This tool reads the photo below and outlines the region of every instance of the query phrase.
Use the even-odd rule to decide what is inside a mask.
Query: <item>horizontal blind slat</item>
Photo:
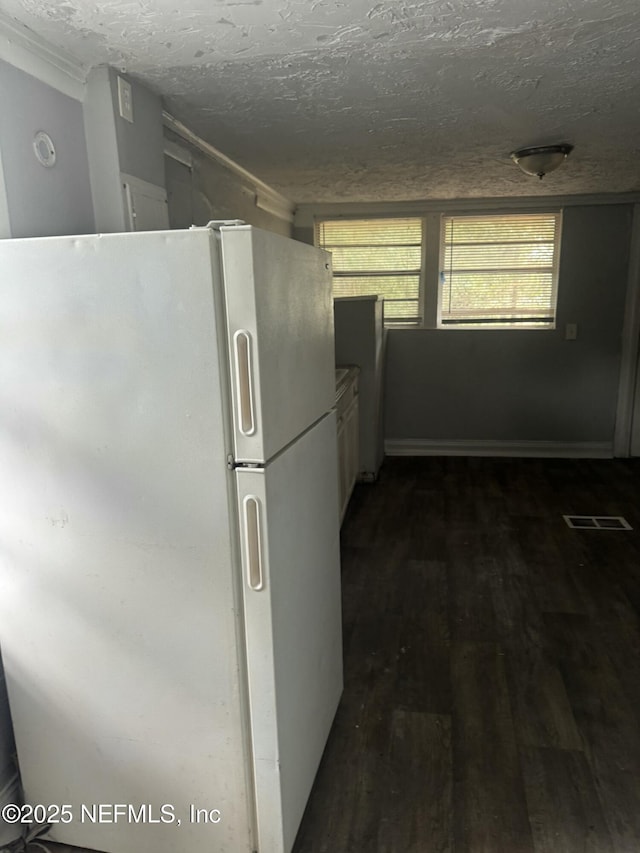
[[[365,220],[328,220],[316,224],[316,243],[332,253],[334,297],[376,295],[385,299],[385,321],[389,323],[416,324],[420,322],[420,279],[422,256],[422,220],[414,218],[389,218]]]
[[[557,214],[539,214],[472,216],[447,216],[442,219],[443,236],[441,314],[441,324],[502,325],[524,323],[553,324],[555,308],[555,238],[557,230]]]

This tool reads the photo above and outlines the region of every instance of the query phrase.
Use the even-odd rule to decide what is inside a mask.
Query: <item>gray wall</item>
[[[385,402],[385,436],[388,441],[486,442],[612,443],[614,432],[621,351],[621,340],[631,235],[632,204],[564,207],[556,330],[388,330]],[[305,242],[313,242],[313,229],[303,220],[292,235]],[[564,339],[566,323],[578,323],[578,339],[570,342]]]
[[[160,97],[141,84],[125,75],[119,75],[114,69],[110,68],[109,75],[119,161],[120,172],[133,176],[159,187],[165,187],[163,145],[162,103]],[[117,88],[117,76],[121,76],[131,84],[134,122],[130,122],[120,117]]]
[[[119,115],[117,87],[117,73],[113,68],[102,66],[92,69],[87,80],[87,91],[84,109],[84,119],[97,230],[101,232],[118,232],[126,229],[121,173],[133,176],[159,187],[164,187],[162,104],[160,98],[140,84],[125,77],[132,86],[132,95],[134,123],[127,121]]]
[[[213,219],[241,219],[249,224],[290,237],[292,224],[255,206],[255,191],[248,181],[244,181],[228,168],[206,156],[170,131],[166,131],[166,139],[177,144],[191,155],[193,165],[191,169],[171,157],[165,157],[165,176],[171,228],[180,228],[204,224]]]
[[[13,237],[43,236],[88,233],[95,230],[83,119],[82,104],[4,62],[0,62],[0,144],[11,233]],[[56,162],[52,168],[41,166],[34,153],[33,140],[37,131],[45,131],[52,138],[56,151]]]
[[[625,204],[585,207],[568,207],[564,210],[556,331],[498,330],[389,330],[386,381],[386,439],[487,441],[612,442],[614,430],[632,207]],[[578,324],[578,340],[564,340],[564,325],[569,322]]]
[[[95,214],[96,231],[103,233],[117,232],[125,230],[125,217],[121,183],[110,74],[110,69],[106,67],[99,67],[91,70],[86,83],[86,95],[84,107],[84,121],[87,143],[91,185]]]

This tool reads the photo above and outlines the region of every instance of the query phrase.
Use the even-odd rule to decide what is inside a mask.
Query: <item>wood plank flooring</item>
[[[357,487],[342,531],[345,690],[293,853],[640,853],[640,460],[548,460],[460,458],[387,459],[378,484]],[[570,530],[562,514],[624,515],[635,529],[629,532]],[[46,843],[54,853],[82,853],[79,849]]]
[[[342,531],[345,691],[294,849],[297,853],[639,853],[640,844],[640,460],[554,460],[451,458],[387,459],[377,484],[357,487]],[[623,515],[635,529],[627,532],[570,530],[562,515]]]

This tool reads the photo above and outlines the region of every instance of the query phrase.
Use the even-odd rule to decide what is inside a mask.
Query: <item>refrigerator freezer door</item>
[[[235,435],[235,458],[241,462],[265,462],[287,445],[331,408],[335,401],[333,315],[332,309],[330,255],[311,246],[248,226],[234,226],[220,228],[228,326]]]
[[[292,846],[327,738],[342,689],[341,615],[336,445],[336,423],[333,411],[263,469],[240,469],[236,470],[241,533],[249,687],[258,831],[258,850],[289,852]]]

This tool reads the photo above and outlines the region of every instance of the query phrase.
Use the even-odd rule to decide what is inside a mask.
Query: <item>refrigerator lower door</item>
[[[233,396],[235,457],[240,462],[264,463],[322,417],[335,403],[333,319],[331,296],[331,258],[328,253],[308,245],[248,226],[225,227],[220,228]]]
[[[335,415],[333,411],[262,469],[236,469],[242,557],[252,747],[258,833],[258,850],[273,853],[287,853],[291,850],[336,710],[342,688],[342,663],[339,534]]]

